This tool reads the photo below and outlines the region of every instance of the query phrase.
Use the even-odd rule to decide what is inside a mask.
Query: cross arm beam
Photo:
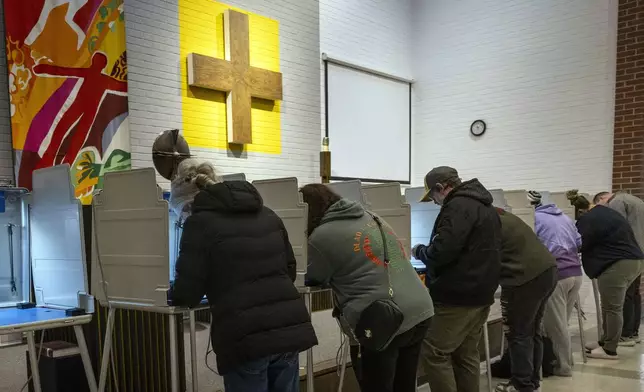
[[[235,82],[234,78],[233,67],[230,62],[225,60],[198,54],[190,53],[187,57],[188,86],[228,92],[232,91]]]
[[[251,91],[250,92],[252,97],[270,100],[282,100],[283,95],[282,86],[282,74],[280,73],[254,67],[250,67],[247,77],[246,84],[250,87]]]

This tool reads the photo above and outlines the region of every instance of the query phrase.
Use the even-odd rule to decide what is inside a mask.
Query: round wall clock
[[[486,123],[482,120],[476,120],[471,124],[470,131],[472,135],[478,137],[483,135],[486,131]]]

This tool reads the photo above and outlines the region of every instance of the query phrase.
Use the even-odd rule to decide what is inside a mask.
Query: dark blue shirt
[[[581,249],[583,266],[586,273],[590,278],[597,278],[608,268],[620,260],[639,260],[644,259],[644,255],[638,245],[633,231],[627,220],[620,214],[612,209],[604,206],[598,205],[580,217],[577,222],[577,228],[582,237],[582,245]]]

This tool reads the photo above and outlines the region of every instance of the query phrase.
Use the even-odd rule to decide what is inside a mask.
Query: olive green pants
[[[431,391],[442,392],[479,392],[480,368],[480,356],[478,348],[482,333],[482,328],[488,317],[490,306],[473,308],[469,307],[454,307],[435,304],[435,312],[422,346],[421,360]]]
[[[624,321],[623,316],[623,309],[626,292],[628,288],[643,271],[644,261],[640,260],[620,260],[604,271],[597,279],[600,295],[603,320],[603,330],[602,343],[605,350],[616,352],[621,335]]]

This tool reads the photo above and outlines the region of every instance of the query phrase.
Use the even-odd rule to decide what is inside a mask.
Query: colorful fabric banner
[[[127,67],[123,0],[4,0],[6,34],[6,46],[9,80],[12,139],[15,156],[16,185],[31,189],[32,170],[68,162],[72,168],[72,179],[76,196],[84,203],[90,203],[92,192],[102,186],[102,177],[106,172],[127,169],[131,167],[130,138],[128,125],[127,82]]]

